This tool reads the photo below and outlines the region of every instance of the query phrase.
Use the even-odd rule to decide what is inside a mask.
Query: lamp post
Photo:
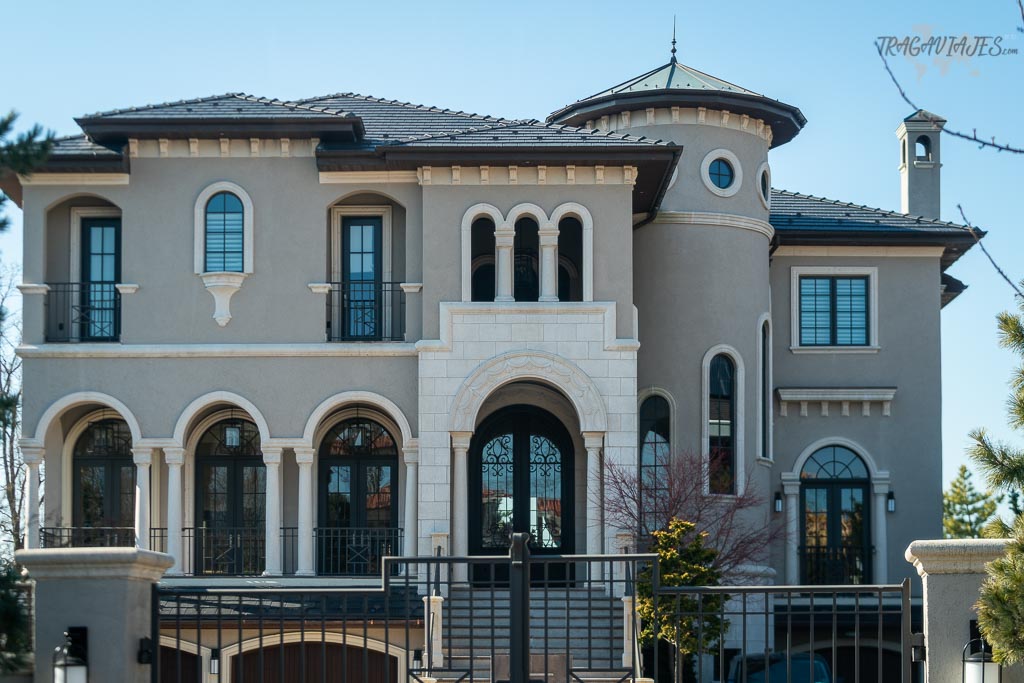
[[[81,649],[74,643],[70,633],[64,632],[64,644],[56,647],[53,656],[53,683],[88,683],[88,668],[86,658],[81,654]]]
[[[1001,675],[1002,669],[1001,665],[994,661],[991,653],[984,639],[978,638],[969,641],[963,648],[962,659],[962,683],[1001,683]],[[975,644],[979,644],[979,649],[974,651]]]

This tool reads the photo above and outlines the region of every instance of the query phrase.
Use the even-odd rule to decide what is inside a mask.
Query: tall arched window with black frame
[[[708,486],[711,494],[733,494],[737,493],[736,480],[737,468],[735,446],[736,423],[735,412],[735,388],[736,367],[734,362],[728,355],[718,354],[712,360],[709,367],[708,424]]]
[[[244,258],[244,208],[240,198],[231,192],[219,192],[211,197],[207,203],[205,211],[205,272],[243,272],[245,267]]]
[[[639,469],[638,512],[639,532],[641,536],[649,536],[651,532],[661,529],[667,525],[667,512],[669,491],[667,473],[671,458],[670,405],[664,396],[652,395],[643,401],[639,410]]]

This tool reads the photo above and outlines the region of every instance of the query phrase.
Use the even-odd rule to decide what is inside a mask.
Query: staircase
[[[622,664],[624,630],[622,601],[600,586],[535,590],[531,592],[529,615],[529,648],[532,661],[533,678],[541,680],[547,667],[550,681],[565,680],[565,653],[570,655],[570,665],[576,676],[585,681],[621,681],[629,669]],[[508,656],[510,646],[510,595],[508,589],[478,589],[454,586],[444,606],[444,624],[445,668],[454,671],[449,674],[434,674],[440,680],[459,678],[460,672],[472,671],[472,681],[490,681],[492,656]]]

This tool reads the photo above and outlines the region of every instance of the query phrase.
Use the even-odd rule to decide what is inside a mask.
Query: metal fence
[[[121,324],[121,296],[115,282],[76,282],[72,283],[47,283],[48,289],[45,299],[46,342],[92,342],[115,341],[119,339]]]
[[[131,527],[41,527],[40,532],[40,548],[95,547],[134,547],[136,542],[135,529]]]
[[[646,677],[662,683],[806,681],[812,683],[887,681],[911,682],[909,582],[898,586],[736,587],[676,587],[663,585],[654,554],[563,556],[532,554],[524,534],[516,534],[509,556],[383,558],[379,585],[255,589],[166,586],[153,588],[153,683],[218,682],[280,683],[477,681],[624,682]]]

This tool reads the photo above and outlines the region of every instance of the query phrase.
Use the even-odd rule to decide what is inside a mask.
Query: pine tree
[[[0,178],[10,174],[27,174],[42,163],[50,153],[53,143],[53,133],[45,133],[39,125],[35,125],[29,130],[9,139],[18,115],[14,112],[10,112],[6,116],[0,117]],[[0,191],[0,233],[9,228],[9,221],[3,216],[2,209],[7,197]]]
[[[1005,555],[986,566],[988,577],[982,586],[977,605],[980,631],[992,647],[994,659],[1004,664],[1024,662],[1024,609],[1024,518],[1019,509],[1020,492],[1024,489],[1024,448],[992,440],[983,428],[970,433],[975,442],[970,451],[972,457],[993,488],[1009,492],[1016,519],[1009,524],[996,517],[984,530],[986,536],[1010,537]],[[1016,368],[1010,379],[1011,394],[1008,400],[1009,425],[1016,430],[1024,430],[1024,299],[1017,302],[1021,313],[1002,312],[998,317],[1000,345],[1021,357],[1023,363]]]
[[[943,528],[945,538],[976,538],[980,536],[986,523],[995,516],[1002,498],[989,491],[979,491],[974,485],[971,472],[965,465],[961,465],[955,478],[951,483],[949,490],[943,492]]]

